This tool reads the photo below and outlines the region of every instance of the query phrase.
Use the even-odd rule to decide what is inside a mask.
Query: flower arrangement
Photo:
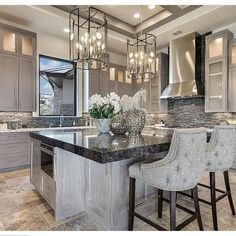
[[[96,94],[90,97],[88,106],[90,115],[92,118],[99,119],[109,119],[116,115],[116,114],[120,112],[121,109],[120,104],[120,98],[116,93],[112,92],[111,93],[104,97],[101,97],[101,95]]]

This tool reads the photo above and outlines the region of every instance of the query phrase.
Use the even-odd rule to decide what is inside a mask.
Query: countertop
[[[49,131],[60,130],[65,130],[82,129],[92,128],[90,129],[97,128],[94,126],[73,126],[69,127],[52,127],[36,128],[21,128],[13,130],[0,130],[0,134],[9,133],[13,133],[28,132],[43,131],[47,131],[51,130]]]
[[[152,127],[148,127],[143,130],[142,135],[121,135],[99,134],[96,129],[87,128],[87,129],[68,130],[40,131],[34,132],[30,132],[30,137],[37,139],[52,146],[60,148],[70,152],[74,153],[102,164],[117,161],[128,159],[133,159],[141,156],[147,153],[155,153],[159,152],[168,151],[172,137],[173,129],[155,129]]]

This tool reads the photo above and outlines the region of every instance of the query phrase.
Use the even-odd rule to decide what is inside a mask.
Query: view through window
[[[39,96],[40,96],[39,101],[40,106],[39,111],[39,116],[58,116],[62,115],[67,116],[72,116],[76,115],[76,101],[75,97],[76,91],[76,75],[75,70],[71,61],[56,58],[42,55],[40,55],[39,58],[40,67],[39,70],[40,75]]]

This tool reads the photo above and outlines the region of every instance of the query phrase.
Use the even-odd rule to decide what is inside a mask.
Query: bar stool
[[[212,209],[212,213],[214,230],[218,230],[217,213],[216,203],[220,200],[227,196],[231,210],[233,215],[235,215],[235,210],[234,206],[230,187],[229,176],[228,170],[229,170],[233,163],[233,161],[236,155],[236,135],[235,126],[229,125],[223,125],[219,126],[215,126],[210,141],[207,145],[206,158],[206,169],[209,173],[210,181],[210,186],[203,184],[199,183],[199,185],[210,189],[211,198],[210,202],[203,199],[198,200],[207,204],[211,205]],[[226,191],[221,190],[216,188],[216,184],[215,175],[216,172],[223,172]],[[216,192],[222,193],[220,196],[216,198]]]
[[[194,129],[177,129],[174,131],[169,152],[164,159],[150,163],[137,163],[129,167],[130,184],[129,203],[129,213],[128,230],[133,230],[134,216],[140,219],[159,230],[167,230],[141,215],[135,212],[135,185],[136,179],[161,190],[170,191],[170,200],[163,198],[161,199],[170,202],[170,230],[180,230],[191,222],[196,219],[198,220],[199,229],[203,230],[198,197],[197,184],[201,178],[205,169],[206,139],[206,129],[202,128],[198,128]],[[176,191],[190,190],[193,189],[193,195],[195,208],[194,212],[180,205],[176,204]],[[176,206],[192,215],[192,216],[176,227]]]

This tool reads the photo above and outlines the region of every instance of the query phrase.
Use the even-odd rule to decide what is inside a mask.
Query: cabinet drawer
[[[54,180],[45,173],[46,172],[41,171],[42,177],[42,190],[43,196],[44,196],[46,200],[53,209],[55,209],[56,190],[56,184]]]
[[[29,138],[28,132],[26,133],[13,132],[11,133],[4,133],[0,134],[0,143],[1,141],[14,140],[20,140],[18,141],[28,140]]]
[[[23,155],[17,155],[11,156],[3,155],[1,159],[0,157],[0,169],[10,168],[12,167],[16,167],[24,165],[29,164],[28,158],[27,154]]]
[[[24,153],[28,153],[29,151],[29,143],[27,142],[0,142],[0,160],[2,157],[2,155],[7,154],[13,154],[17,153],[19,154]]]

